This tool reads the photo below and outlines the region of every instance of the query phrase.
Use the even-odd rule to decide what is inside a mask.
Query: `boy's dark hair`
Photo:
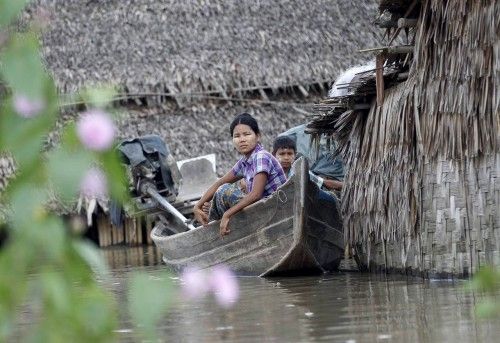
[[[233,132],[235,127],[239,124],[242,124],[247,125],[253,130],[255,134],[259,134],[260,132],[258,124],[256,120],[253,116],[248,113],[241,113],[236,116],[233,120],[230,125],[230,132],[231,136],[233,136]]]
[[[294,140],[288,136],[278,136],[274,141],[273,146],[273,150],[272,154],[275,155],[278,149],[282,148],[286,148],[294,150],[295,153],[296,151],[296,144]]]

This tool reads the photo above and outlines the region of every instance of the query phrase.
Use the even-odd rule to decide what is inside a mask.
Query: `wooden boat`
[[[206,226],[172,235],[167,234],[172,231],[179,231],[179,228],[169,228],[170,225],[181,225],[173,223],[165,224],[161,222],[155,226],[151,233],[151,237],[163,255],[163,261],[173,270],[178,271],[187,266],[194,266],[198,268],[207,268],[219,264],[225,264],[241,275],[253,275],[268,276],[322,272],[336,269],[343,255],[344,249],[342,224],[337,204],[321,196],[317,186],[309,180],[307,161],[302,158],[296,162],[296,173],[272,195],[249,206],[232,217],[229,224],[230,234],[222,238],[219,234],[219,221],[211,222]]]

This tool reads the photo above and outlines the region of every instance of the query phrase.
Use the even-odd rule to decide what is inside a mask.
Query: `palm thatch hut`
[[[431,276],[467,276],[485,264],[500,265],[500,1],[434,0],[397,1],[381,0],[379,4],[380,17],[375,22],[386,29],[387,42],[383,47],[364,50],[376,52],[374,69],[358,73],[348,84],[336,86],[346,88],[348,93],[323,100],[316,108],[316,117],[308,126],[316,135],[331,134],[336,138],[347,165],[346,188],[343,194],[343,210],[347,240],[361,251],[365,265],[374,268],[403,271]]]
[[[153,133],[159,134],[169,144],[178,160],[216,152],[219,173],[227,169],[236,158],[228,139],[227,125],[231,117],[242,110],[255,114],[263,129],[265,146],[269,146],[274,136],[288,128],[303,123],[312,111],[312,105],[322,97],[339,72],[360,59],[354,52],[360,48],[374,45],[380,33],[370,23],[377,7],[376,1],[349,2],[337,0],[313,0],[300,3],[288,0],[273,1],[203,0],[176,1],[170,0],[151,1],[147,0],[34,0],[21,19],[28,21],[42,13],[47,26],[42,36],[42,52],[47,67],[62,95],[74,92],[86,86],[105,83],[115,85],[120,92],[115,104],[126,114],[119,122],[120,138]],[[74,119],[75,107],[68,107],[61,122]],[[57,133],[49,137],[48,145],[57,144]],[[1,171],[0,178],[4,179],[10,172]]]

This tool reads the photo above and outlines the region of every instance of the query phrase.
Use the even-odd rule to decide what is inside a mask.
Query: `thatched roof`
[[[424,222],[422,215],[422,188],[428,180],[424,180],[424,169],[437,160],[456,161],[458,170],[470,170],[500,154],[500,44],[500,1],[425,0],[417,3],[412,12],[418,14],[417,26],[409,30],[409,43],[415,45],[411,53],[391,54],[389,48],[383,51],[386,61],[383,78],[385,89],[382,102],[376,103],[376,72],[360,75],[348,86],[353,90],[352,95],[327,99],[317,106],[317,116],[309,126],[317,133],[332,133],[338,140],[347,165],[346,190],[343,195],[343,210],[349,241],[366,242],[374,239],[412,243]],[[390,3],[399,3],[398,16],[408,13],[412,1],[381,1],[381,10]],[[495,200],[487,205],[495,208]],[[498,174],[500,166],[497,161],[496,167]]]
[[[234,0],[188,1],[108,0],[104,1],[58,0],[36,0],[34,6],[44,6],[52,13],[50,27],[43,36],[43,52],[48,66],[62,92],[74,91],[84,84],[102,82],[116,83],[127,93],[154,93],[165,94],[212,92],[240,94],[246,90],[316,84],[332,81],[339,72],[359,59],[355,51],[375,45],[377,33],[371,22],[376,11],[376,0],[350,2],[338,0],[315,0],[300,2],[287,0],[243,1]],[[29,9],[27,16],[34,10]]]

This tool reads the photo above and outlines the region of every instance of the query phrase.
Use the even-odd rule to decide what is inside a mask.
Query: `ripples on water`
[[[464,281],[454,282],[445,281],[433,282],[397,277],[386,278],[380,275],[349,273],[339,273],[313,277],[264,279],[256,277],[239,277],[241,298],[233,308],[226,310],[217,307],[213,299],[208,298],[196,303],[177,301],[159,325],[161,336],[167,341],[201,342],[238,341],[308,342],[315,341],[344,342],[495,342],[500,340],[500,320],[482,320],[475,317],[474,306],[480,299],[472,293],[464,289]],[[125,298],[127,278],[131,271],[141,269],[154,276],[165,270],[159,254],[153,247],[143,248],[124,248],[103,250],[112,270],[111,289],[121,299]],[[123,310],[121,324],[117,334],[121,341],[136,341],[134,333]],[[173,281],[179,285],[179,280],[173,276]],[[122,309],[127,308],[122,301]]]

